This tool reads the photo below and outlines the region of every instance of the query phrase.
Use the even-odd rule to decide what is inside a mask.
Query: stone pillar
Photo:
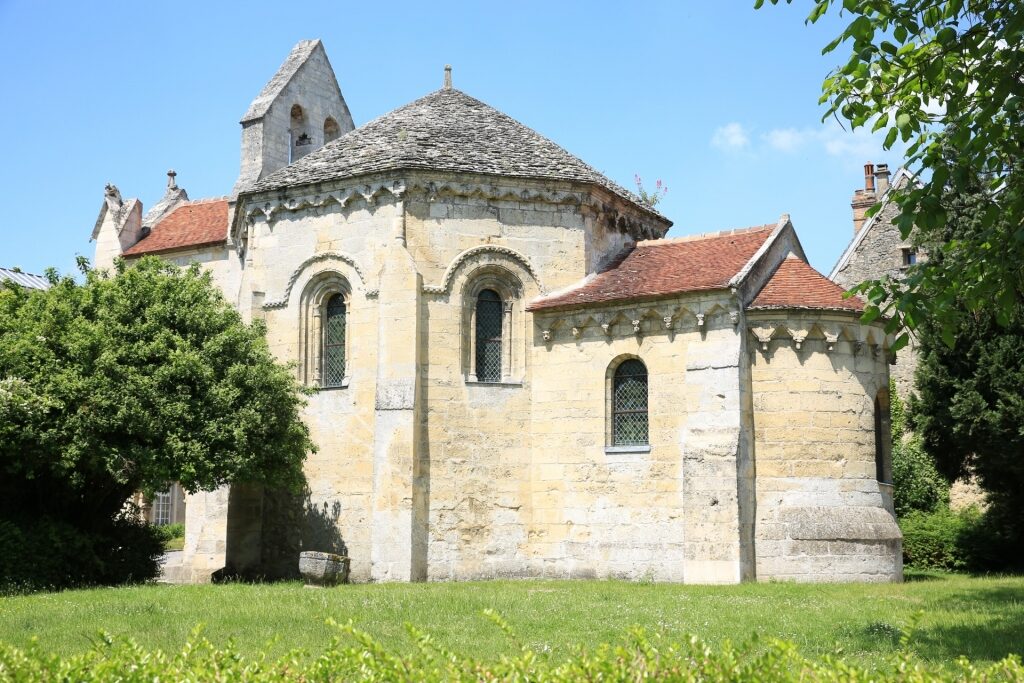
[[[185,543],[182,556],[183,580],[190,583],[209,583],[212,573],[224,567],[225,561],[229,494],[230,486],[224,486],[215,491],[207,492],[203,491],[186,495]]]
[[[737,583],[751,575],[744,562],[743,527],[741,489],[749,475],[749,454],[742,451],[749,446],[743,423],[742,346],[739,334],[730,325],[704,331],[705,339],[690,345],[686,361],[686,383],[697,392],[696,406],[688,414],[682,436],[685,526],[683,580],[687,583]]]
[[[425,515],[416,512],[422,505],[422,491],[417,491],[416,481],[420,422],[420,302],[421,278],[404,243],[404,206],[400,198],[395,205],[395,231],[383,247],[378,299],[379,314],[378,359],[375,404],[372,509],[371,579],[375,581],[412,581],[425,579]]]

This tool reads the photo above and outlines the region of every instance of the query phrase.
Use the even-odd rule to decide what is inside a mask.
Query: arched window
[[[307,129],[307,122],[305,113],[302,107],[298,104],[294,104],[291,108],[290,113],[290,126],[289,130],[290,138],[289,163],[296,161],[307,153],[312,150],[312,140]]]
[[[332,117],[328,117],[324,123],[324,142],[325,144],[335,139],[340,136],[340,128],[337,122]]]
[[[882,483],[891,483],[891,468],[890,463],[891,441],[888,392],[882,389],[874,400],[874,423],[876,480]]]
[[[343,294],[337,293],[330,296],[325,307],[323,325],[323,358],[321,387],[337,387],[342,386],[345,378],[345,366],[346,306]]]
[[[476,379],[481,382],[500,382],[502,378],[502,338],[504,309],[501,297],[492,289],[485,289],[478,293],[476,307]]]
[[[648,428],[648,373],[642,361],[635,359],[626,359],[616,368],[613,379],[611,400],[612,418],[611,433],[613,446],[647,445],[649,441]]]

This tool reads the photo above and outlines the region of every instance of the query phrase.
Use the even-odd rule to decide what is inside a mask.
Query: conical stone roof
[[[254,184],[245,193],[258,192],[395,170],[434,170],[522,178],[575,181],[598,185],[656,215],[660,215],[641,205],[638,198],[550,140],[492,107],[458,90],[445,88],[434,92],[367,123]]]

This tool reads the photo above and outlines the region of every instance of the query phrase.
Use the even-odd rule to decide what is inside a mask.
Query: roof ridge
[[[265,116],[271,104],[284,89],[299,70],[310,58],[318,45],[322,45],[322,41],[318,38],[301,40],[295,44],[284,61],[247,109],[240,122],[245,123]]]
[[[183,206],[187,206],[197,204],[209,203],[223,201],[229,201],[233,198],[229,195],[222,195],[222,196],[202,198],[193,200],[191,199],[181,203],[175,210]]]
[[[774,229],[777,224],[764,224],[764,225],[702,233],[691,235],[682,236],[649,240],[642,240],[637,242],[637,247],[644,247],[657,246],[667,244],[697,241],[735,235],[747,234],[761,231]]]

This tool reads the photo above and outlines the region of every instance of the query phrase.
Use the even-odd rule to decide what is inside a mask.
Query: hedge
[[[428,635],[407,626],[417,646],[411,656],[393,653],[366,633],[345,624],[329,649],[316,655],[296,650],[272,662],[265,657],[246,658],[231,647],[216,648],[197,629],[179,653],[145,650],[131,640],[102,635],[94,648],[87,653],[64,658],[44,653],[37,642],[22,650],[0,643],[0,681],[230,681],[513,681],[728,681],[772,683],[786,681],[842,681],[852,683],[872,681],[1014,681],[1024,679],[1024,667],[1014,654],[992,665],[977,668],[962,658],[946,667],[922,662],[906,652],[894,655],[882,666],[871,670],[828,657],[816,661],[801,656],[793,643],[775,640],[766,643],[754,641],[738,647],[727,643],[714,649],[694,637],[670,644],[635,629],[621,646],[604,645],[591,653],[581,653],[559,663],[521,646],[517,655],[490,662],[460,656],[436,645]],[[514,639],[507,625],[491,612],[492,619]]]

